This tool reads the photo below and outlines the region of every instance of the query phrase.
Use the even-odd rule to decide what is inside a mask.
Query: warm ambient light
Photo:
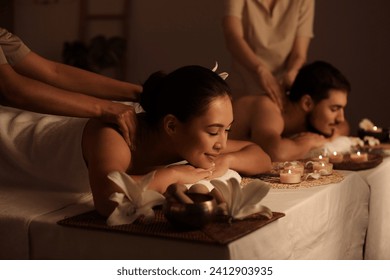
[[[301,163],[297,161],[292,161],[294,162],[285,162],[284,165],[284,170],[291,170],[300,173],[302,177],[304,174],[304,165]]]
[[[322,161],[329,162],[329,157],[328,157],[324,155],[318,155],[320,156],[311,158],[311,161]]]
[[[334,152],[330,154],[329,161],[332,163],[338,163],[342,162],[344,157],[343,154],[339,153],[336,152],[338,151],[334,151]]]
[[[280,182],[286,184],[296,184],[301,182],[301,173],[290,169],[286,170],[282,170],[280,173]]]
[[[366,153],[362,153],[359,151],[357,151],[357,152],[350,155],[351,161],[359,163],[362,162],[368,161],[368,154]]]
[[[314,162],[313,164],[313,168],[314,172],[317,172],[321,174],[322,175],[331,175],[333,171],[333,164],[331,163],[326,162],[322,161],[323,162]]]

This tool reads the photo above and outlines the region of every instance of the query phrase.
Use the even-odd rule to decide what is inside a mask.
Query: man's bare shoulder
[[[257,108],[257,106],[271,108],[278,108],[277,104],[271,100],[268,96],[262,95],[247,95],[249,96],[244,96],[237,99],[233,101],[234,106],[246,107],[255,105]]]

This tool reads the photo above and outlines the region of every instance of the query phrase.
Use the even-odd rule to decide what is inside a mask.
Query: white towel
[[[352,138],[345,136],[340,136],[329,142],[324,145],[324,148],[328,150],[330,152],[346,153],[350,152],[350,150],[354,143],[352,140]]]
[[[0,106],[0,181],[2,186],[10,187],[14,186],[31,188],[48,189],[61,191],[84,192],[89,191],[88,172],[82,156],[81,143],[83,129],[88,119],[63,117],[50,115],[40,114],[15,109],[8,107]]]
[[[82,193],[60,192],[55,192],[42,190],[11,187],[13,188],[4,188],[4,185],[0,190],[0,259],[27,259],[30,257],[29,248],[29,231],[30,223],[36,218],[45,214],[50,213],[74,204],[84,203],[91,200],[91,194]]]
[[[229,180],[229,179],[234,178],[239,182],[241,182],[242,178],[239,174],[239,173],[231,169],[227,169],[229,170],[223,175],[217,178],[211,179],[214,180],[219,180],[225,183]],[[214,190],[214,186],[211,184],[210,180],[205,179],[197,182],[197,183],[205,185],[209,190],[210,192],[213,188]],[[189,188],[194,184],[186,184],[187,188]]]
[[[360,146],[364,145],[364,143],[360,138],[354,137],[342,136],[340,136],[325,144],[323,147],[316,149],[311,150],[305,157],[305,158],[309,158],[318,156],[320,154],[327,153],[331,153],[335,152],[344,154],[350,152],[352,148],[356,146]]]

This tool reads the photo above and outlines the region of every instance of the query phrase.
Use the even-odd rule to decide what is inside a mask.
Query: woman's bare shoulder
[[[111,151],[115,150],[119,150],[128,147],[119,130],[115,126],[108,124],[102,122],[98,120],[91,119],[87,123],[84,129],[82,141],[82,145],[84,153],[87,153],[91,151],[96,152],[97,149],[99,152],[104,153],[106,149]]]
[[[102,137],[106,135],[120,135],[120,133],[119,128],[118,128],[113,125],[101,122],[100,120],[92,119],[90,119],[85,126],[83,136],[83,140],[93,140],[91,141],[97,140],[96,137]]]

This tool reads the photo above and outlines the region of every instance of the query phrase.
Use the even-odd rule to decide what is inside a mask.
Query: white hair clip
[[[226,72],[222,72],[222,73],[217,74],[224,80],[230,75]],[[218,63],[216,60],[214,68],[212,69],[213,73],[214,71],[215,73],[218,68]]]

